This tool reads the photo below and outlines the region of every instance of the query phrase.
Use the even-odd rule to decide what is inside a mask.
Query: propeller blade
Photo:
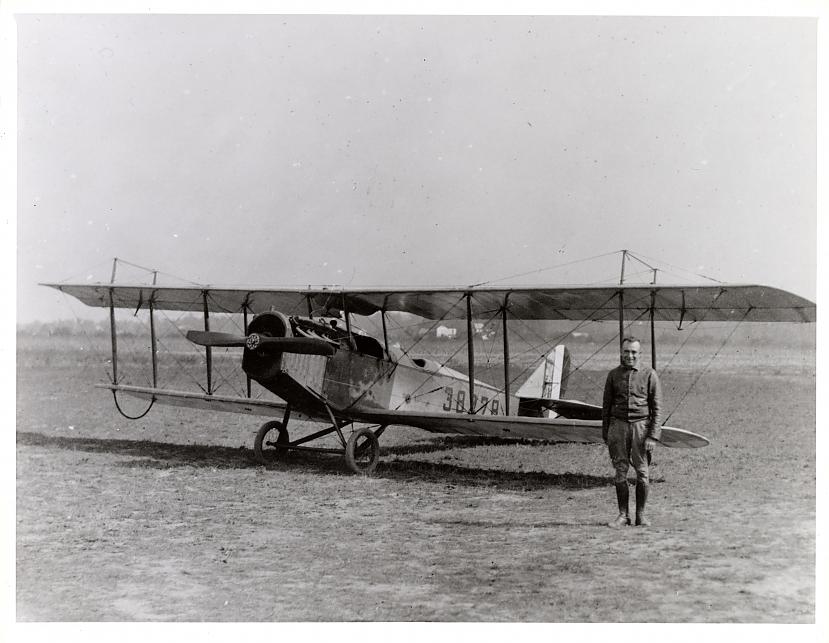
[[[186,335],[188,340],[198,345],[214,347],[240,347],[252,350],[264,350],[270,352],[286,352],[302,354],[332,356],[336,348],[328,341],[318,338],[280,337],[270,337],[254,333],[247,336],[238,336],[222,332],[189,330]]]
[[[330,356],[334,354],[335,348],[331,343],[322,339],[290,337],[271,337],[257,336],[259,339],[257,344],[252,338],[257,335],[248,336],[248,349],[262,349],[271,352],[287,352],[299,354],[318,355]]]
[[[246,336],[238,336],[227,333],[212,331],[204,331],[190,330],[185,334],[188,340],[198,345],[216,347],[244,347],[246,342]]]

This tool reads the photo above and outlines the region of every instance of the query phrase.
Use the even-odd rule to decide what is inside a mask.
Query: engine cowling
[[[255,380],[269,379],[280,371],[283,353],[268,351],[257,347],[252,343],[247,343],[244,351],[242,365],[243,370]],[[254,334],[264,337],[292,337],[293,333],[287,316],[279,312],[273,311],[259,314],[253,318],[248,326],[248,337]]]

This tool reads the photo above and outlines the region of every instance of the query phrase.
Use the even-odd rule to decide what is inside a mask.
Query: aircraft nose
[[[259,345],[261,340],[259,335],[255,333],[251,333],[246,339],[246,345],[247,349],[251,350],[255,350]]]

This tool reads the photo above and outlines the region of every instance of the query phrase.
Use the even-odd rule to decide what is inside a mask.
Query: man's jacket
[[[628,422],[647,420],[648,437],[658,440],[661,435],[661,390],[657,374],[651,367],[642,366],[630,368],[620,365],[608,373],[604,390],[602,419],[603,437],[606,441],[611,418],[615,418]]]

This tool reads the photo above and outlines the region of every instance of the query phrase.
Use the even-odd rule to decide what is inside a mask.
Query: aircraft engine
[[[279,372],[281,365],[283,353],[265,349],[255,338],[268,338],[289,337],[293,336],[289,320],[284,314],[273,311],[260,314],[253,318],[248,327],[248,336],[244,352],[242,366],[244,371],[253,378],[258,380],[271,378]]]

